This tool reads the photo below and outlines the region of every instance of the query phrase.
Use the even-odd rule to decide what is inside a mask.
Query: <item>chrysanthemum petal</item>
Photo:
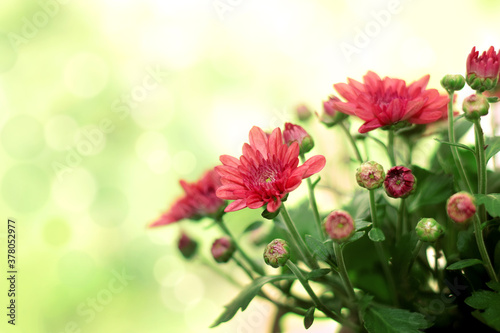
[[[239,199],[230,203],[224,210],[226,212],[231,212],[235,211],[240,210],[247,207],[244,199]]]
[[[255,126],[250,130],[249,137],[250,145],[257,150],[260,151],[263,156],[267,156],[268,152],[267,147],[267,143],[268,141],[266,133],[260,128],[256,126]]]
[[[221,155],[219,159],[224,165],[231,166],[237,168],[240,163],[238,159],[232,156],[228,155]]]
[[[272,213],[276,211],[281,205],[281,198],[277,197],[275,201],[272,201],[268,202],[267,206],[267,210]]]

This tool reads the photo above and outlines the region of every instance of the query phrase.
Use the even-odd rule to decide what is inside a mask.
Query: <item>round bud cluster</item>
[[[285,240],[281,239],[275,239],[269,243],[266,247],[264,253],[264,259],[267,265],[274,267],[272,268],[277,268],[285,265],[290,257],[290,249],[288,244]]]
[[[380,187],[383,185],[385,177],[385,173],[382,166],[376,162],[372,161],[368,161],[363,163],[356,171],[356,178],[358,185],[369,190],[372,190]]]
[[[435,242],[437,239],[443,235],[444,231],[443,227],[433,218],[422,218],[417,224],[415,229],[418,237],[421,241],[431,242]]]
[[[354,220],[348,212],[341,210],[335,210],[328,215],[323,222],[323,226],[328,236],[335,241],[342,242],[348,240],[352,235],[355,231],[355,227]]]
[[[458,192],[453,195],[448,199],[447,204],[447,213],[451,220],[457,223],[461,224],[469,222],[473,217],[476,212],[476,206],[474,197],[470,194],[466,192]]]

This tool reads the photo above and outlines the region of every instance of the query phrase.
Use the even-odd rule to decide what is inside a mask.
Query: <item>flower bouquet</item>
[[[346,149],[354,156],[346,162],[352,168],[349,181],[354,191],[344,195],[341,204],[328,200],[317,200],[318,193],[333,189],[317,175],[326,171],[327,159],[322,155],[307,156],[314,147],[314,133],[305,129],[311,127],[312,113],[304,106],[297,108],[297,120],[303,125],[288,123],[269,132],[255,126],[250,129],[248,143],[243,144],[240,158],[227,155],[220,156],[221,163],[195,183],[179,182],[185,192],[151,227],[164,226],[183,220],[209,220],[220,229],[221,237],[214,240],[210,253],[216,263],[231,265],[247,274],[241,290],[214,321],[213,326],[223,325],[257,297],[267,300],[277,307],[272,331],[280,331],[280,319],[289,313],[302,318],[306,330],[317,320],[333,320],[339,323],[343,332],[424,332],[500,331],[500,174],[497,170],[494,157],[500,150],[500,137],[484,135],[481,121],[489,112],[494,122],[499,117],[495,90],[498,82],[500,54],[492,47],[481,55],[473,48],[466,61],[466,75],[446,75],[441,81],[444,92],[427,88],[429,74],[408,85],[404,80],[386,77],[382,79],[375,72],[368,72],[361,83],[353,79],[333,85],[339,97],[332,95],[323,104],[323,113],[316,118],[330,130],[338,129],[346,135]],[[260,212],[259,219],[241,220],[245,230],[236,238],[225,220],[226,216],[244,208]],[[179,250],[188,260],[197,254],[197,242],[184,232],[179,241]],[[455,111],[456,93],[466,84],[476,92],[463,100],[462,113]],[[287,205],[304,179],[307,187],[308,201]],[[357,132],[350,130],[362,120]]]

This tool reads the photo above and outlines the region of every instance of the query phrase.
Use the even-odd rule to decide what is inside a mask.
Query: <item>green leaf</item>
[[[484,264],[483,263],[481,260],[477,259],[463,259],[465,260],[461,260],[450,265],[445,269],[450,270],[460,270],[464,268],[480,264]]]
[[[495,103],[499,101],[500,99],[498,97],[494,96],[489,96],[491,97],[487,97],[487,101],[490,103]]]
[[[341,244],[342,247],[346,245],[356,241],[363,237],[364,236],[366,232],[364,231],[358,231],[352,235],[348,240]]]
[[[267,209],[268,208],[264,209],[261,215],[264,218],[269,220],[273,220],[274,218],[278,216],[280,209],[278,209],[274,212],[270,213]]]
[[[312,306],[307,311],[304,317],[304,326],[306,330],[312,325],[314,321],[314,316],[315,308],[316,307]]]
[[[389,308],[371,305],[366,311],[363,316],[365,328],[367,329],[369,333],[378,333],[382,332],[387,333],[399,333],[403,332],[408,333],[421,333],[420,329],[424,329],[430,327],[429,323],[422,314],[408,311],[408,310]]]
[[[313,280],[324,276],[328,274],[331,270],[326,268],[324,269],[318,268],[320,269],[317,269],[313,270],[306,275],[306,279],[309,280]]]
[[[333,256],[334,256],[333,248],[330,243],[329,246],[315,238],[310,235],[306,235],[305,240],[305,241],[307,245],[313,253],[319,260],[327,262],[330,261]]]
[[[489,281],[491,282],[486,282],[487,286],[493,290],[496,290],[494,291],[500,292],[500,282]]]
[[[358,231],[366,228],[372,225],[372,222],[366,221],[359,219],[361,220],[355,220],[355,227],[356,231]]]
[[[486,161],[489,161],[489,159],[496,155],[500,150],[500,137],[497,136],[493,137],[487,138],[485,143],[487,146],[485,153],[486,155]]]
[[[380,228],[373,228],[369,231],[368,235],[371,240],[375,242],[380,242],[385,240],[385,236],[383,232]]]
[[[449,145],[452,146],[456,146],[456,147],[464,149],[470,151],[475,154],[475,150],[470,147],[463,144],[457,143],[452,143],[447,141],[441,140],[437,138],[435,138],[433,139],[443,144]]]
[[[225,306],[226,309],[211,326],[211,328],[215,327],[224,322],[231,320],[240,308],[244,311],[253,298],[259,293],[263,285],[270,282],[281,280],[292,280],[297,278],[293,275],[279,275],[277,276],[266,276],[255,279],[252,283],[248,286],[229,304]]]
[[[245,228],[246,229],[242,232],[243,234],[251,232],[259,228],[263,225],[263,221],[255,221]]]
[[[500,332],[500,293],[496,292],[489,291],[483,290],[472,293],[472,296],[468,297],[465,301],[468,305],[480,311],[477,312],[476,315],[483,319],[486,324]]]
[[[500,193],[493,193],[491,194],[475,194],[476,203],[478,206],[482,204],[484,204],[486,209],[491,216],[494,217],[500,217]]]

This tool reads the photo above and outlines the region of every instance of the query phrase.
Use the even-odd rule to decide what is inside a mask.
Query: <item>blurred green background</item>
[[[367,70],[412,81],[431,73],[430,87],[439,88],[439,80],[446,73],[464,73],[466,56],[475,44],[481,51],[492,45],[499,47],[498,1],[440,1],[420,0],[349,1],[151,0],[44,0],[36,1],[2,0],[0,7],[0,221],[0,285],[1,331],[38,333],[109,332],[264,332],[270,323],[271,305],[258,301],[231,322],[211,330],[207,328],[238,291],[200,261],[185,262],[175,250],[180,226],[202,240],[201,248],[209,264],[208,247],[219,231],[187,223],[147,231],[145,226],[159,216],[181,192],[178,179],[196,180],[205,170],[217,164],[219,154],[238,155],[252,125],[270,129],[294,119],[294,107],[303,101],[315,111],[333,90],[332,83],[345,82],[347,76],[360,80]],[[344,143],[340,134],[313,123],[309,128],[319,138],[315,152],[325,154],[329,163],[321,175],[341,192],[349,189],[351,171],[345,163]],[[17,326],[7,325],[6,237],[8,217],[17,222]],[[254,212],[240,212],[229,217],[228,226],[237,234],[244,228],[238,220],[251,220]],[[287,332],[303,332],[300,318],[286,317]],[[333,324],[319,321],[310,331],[332,331]],[[220,268],[230,273],[236,268],[230,264]]]

